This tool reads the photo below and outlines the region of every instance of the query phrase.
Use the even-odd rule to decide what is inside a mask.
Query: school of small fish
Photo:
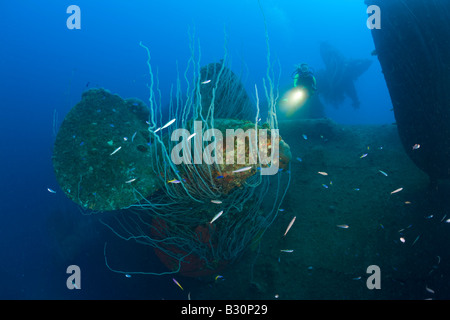
[[[413,226],[409,224],[409,226],[398,231],[400,236],[398,239],[403,245],[407,242],[404,233]],[[284,239],[293,226],[296,220],[296,216],[294,216],[289,223],[283,235]],[[168,127],[174,123],[177,119],[172,119],[164,125],[153,132],[155,133]],[[232,171],[232,173],[239,173],[248,171],[252,169],[252,166],[248,166]],[[209,223],[212,224],[223,215],[224,210],[221,211],[214,215],[214,216]],[[400,187],[390,192],[391,196],[392,195],[403,191],[403,187]],[[293,253],[295,249],[280,249],[280,253]],[[344,224],[339,224],[335,227],[342,229],[348,229],[350,225]],[[410,246],[414,246],[419,240],[422,234],[418,234]],[[221,205],[223,201],[215,199],[209,200],[213,204]],[[173,179],[166,182],[169,183],[176,184],[181,183],[181,180]],[[122,146],[120,146],[110,153],[110,157],[121,150]],[[174,278],[172,278],[173,282],[182,290],[184,290],[180,283]],[[446,223],[450,224],[450,219],[447,219],[445,214],[440,221]],[[436,292],[427,286],[425,286],[425,290],[429,293],[433,294]],[[318,175],[327,176],[330,175],[324,171],[318,171]],[[130,184],[137,180],[136,178],[132,178],[124,182]],[[214,281],[222,280],[224,279],[222,275],[217,275]],[[421,147],[419,143],[412,146],[413,151]],[[387,178],[388,174],[382,170],[377,171]],[[131,138],[131,142],[134,142],[137,132],[134,132]],[[188,141],[194,137],[197,133],[192,133],[187,139]],[[57,193],[52,189],[47,187],[48,193]],[[361,159],[367,157],[369,153],[365,153],[360,156]],[[437,264],[439,265],[441,261],[441,257],[437,255]],[[430,214],[424,218],[427,219],[432,219],[434,215]],[[206,80],[200,83],[203,84],[208,84],[212,80]],[[352,278],[352,280],[360,280],[361,276]],[[304,140],[308,139],[305,133],[302,136]],[[297,161],[302,162],[302,158],[296,157]],[[411,201],[404,201],[404,204],[411,204]],[[330,188],[325,184],[321,184],[326,189]],[[380,223],[379,226],[384,230],[384,225]],[[131,274],[125,274],[125,277],[130,278]],[[125,137],[123,139],[126,143],[129,139]],[[358,191],[361,189],[355,187],[353,190]],[[216,179],[224,178],[224,176],[218,176]],[[313,270],[312,265],[307,269]],[[285,209],[278,209],[282,213]],[[190,301],[190,291],[188,294],[188,298]],[[276,293],[275,298],[280,297]],[[113,145],[111,140],[108,144]],[[112,123],[110,127],[115,127]],[[371,150],[368,146],[366,150]],[[382,150],[382,146],[377,149]],[[332,185],[332,181],[330,181],[329,185]],[[394,241],[398,243],[397,240]]]
[[[405,228],[399,230],[400,235],[398,239],[399,243],[407,245],[409,243],[411,247],[415,246],[419,242],[421,238],[422,234],[416,234],[414,240],[411,242],[408,242],[406,237],[404,233],[411,229],[414,226],[410,225]],[[291,228],[295,221],[296,217],[294,217],[289,224],[283,236],[284,238]],[[450,218],[447,219],[447,215],[445,213],[439,222],[443,223],[450,224]],[[405,189],[402,187],[400,187],[390,192],[391,195],[397,194]],[[348,229],[350,225],[344,224],[338,224],[337,227],[341,229]],[[280,249],[280,252],[285,253],[291,253],[295,250],[291,249]],[[428,293],[435,294],[435,291],[426,285],[425,289]],[[385,177],[389,176],[387,172],[379,169],[378,172]],[[328,173],[324,171],[318,171],[317,174],[324,176],[328,176]],[[421,146],[420,144],[416,144],[411,148],[414,150],[418,150]],[[432,219],[435,215],[431,214],[427,216],[426,215],[425,219]],[[364,153],[359,157],[362,159],[368,156],[368,153]],[[413,203],[407,199],[404,203],[406,205],[410,205]],[[437,255],[437,264],[439,265],[441,261],[441,257]],[[359,276],[352,278],[352,280],[359,280],[363,277]],[[380,229],[385,229],[383,224],[379,223]],[[328,187],[325,183],[321,185],[328,190]],[[300,162],[302,162],[302,158],[298,157],[296,159]],[[382,146],[381,146],[376,149],[380,150],[384,150]],[[303,138],[307,141],[307,136],[303,134]],[[352,190],[358,191],[361,189],[355,188]],[[429,272],[431,273],[435,270],[433,269]],[[367,150],[370,150],[370,147],[367,147]],[[280,262],[280,256],[277,261]],[[312,267],[307,268],[312,270]],[[330,186],[332,183],[330,180]],[[275,296],[278,298],[278,295]]]

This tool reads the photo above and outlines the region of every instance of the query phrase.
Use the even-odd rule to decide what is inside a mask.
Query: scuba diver
[[[284,116],[288,118],[293,117],[298,118],[311,119],[324,118],[325,116],[324,107],[319,98],[319,94],[316,94],[317,88],[316,79],[312,70],[306,63],[297,64],[295,70],[292,74],[292,78],[294,79],[294,87],[286,92],[280,102],[280,110]]]
[[[296,66],[296,69],[293,74],[294,82],[294,87],[298,87],[307,89],[308,95],[310,98],[317,90],[316,83],[316,79],[314,76],[313,72],[306,62]]]

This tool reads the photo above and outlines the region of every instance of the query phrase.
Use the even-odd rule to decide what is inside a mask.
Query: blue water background
[[[103,258],[103,237],[113,237],[105,230],[86,235],[86,243],[73,259],[60,259],[61,244],[56,243],[54,228],[66,228],[70,233],[70,219],[80,220],[84,217],[58,187],[51,163],[55,111],[57,127],[71,108],[79,101],[84,90],[95,87],[103,87],[123,97],[137,97],[147,102],[149,78],[146,51],[138,45],[141,41],[150,48],[153,71],[158,73],[163,105],[168,102],[171,86],[176,82],[177,68],[183,73],[190,55],[190,34],[201,44],[201,65],[220,60],[224,55],[225,33],[227,54],[231,57],[231,68],[237,73],[245,71],[245,84],[250,94],[254,96],[254,84],[262,91],[262,80],[267,70],[267,53],[264,17],[256,0],[197,1],[101,1],[97,0],[49,1],[3,1],[0,10],[0,68],[1,72],[0,99],[1,108],[0,123],[0,299],[15,299],[137,298],[146,299],[183,299],[187,295],[173,284],[171,277],[137,276],[127,277],[107,271]],[[271,63],[281,65],[280,87],[290,86],[294,64],[305,61],[318,70],[323,67],[319,52],[320,41],[328,41],[346,56],[353,58],[370,58],[375,61],[370,68],[355,84],[362,104],[359,110],[354,110],[348,100],[338,110],[327,106],[327,115],[338,123],[390,123],[394,121],[391,104],[378,61],[370,55],[374,47],[370,32],[366,26],[366,7],[362,1],[317,0],[313,1],[261,1],[268,29]],[[70,264],[78,264],[82,271],[82,290],[67,290],[66,285],[66,267]],[[70,30],[66,27],[67,7],[73,4],[81,8],[81,30]],[[64,214],[63,222],[53,218]],[[55,190],[55,194],[50,193],[47,188]]]

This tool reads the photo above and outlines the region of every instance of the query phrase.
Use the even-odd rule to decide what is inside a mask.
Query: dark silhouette
[[[373,61],[366,59],[348,59],[341,54],[337,49],[329,44],[324,42],[320,47],[320,53],[326,69],[317,71],[317,84],[320,95],[324,98],[325,102],[329,103],[337,107],[348,97],[352,100],[353,107],[358,108],[360,104],[354,84],[358,77],[362,75],[370,66]]]

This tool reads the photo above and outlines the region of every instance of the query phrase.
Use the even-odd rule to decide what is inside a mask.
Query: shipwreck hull
[[[398,127],[399,136],[407,154],[418,167],[429,175],[432,181],[450,178],[450,1],[444,0],[431,1],[377,0],[366,1],[366,5],[378,5],[381,10],[381,29],[373,29],[372,34],[377,53],[390,94]]]

